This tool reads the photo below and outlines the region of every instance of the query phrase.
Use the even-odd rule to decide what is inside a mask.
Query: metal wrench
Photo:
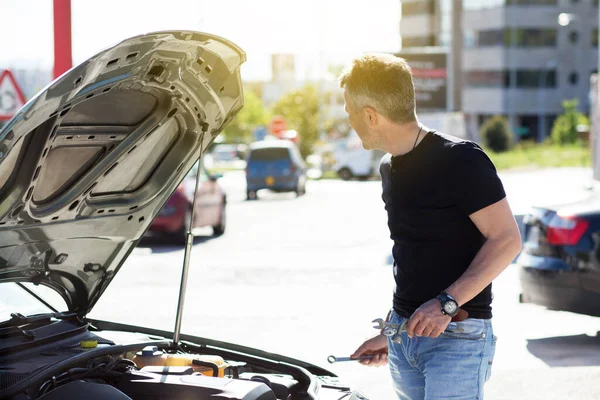
[[[373,358],[373,356],[371,355],[361,356],[356,358],[346,357],[338,357],[331,355],[327,357],[327,359],[329,363],[341,362],[350,361],[356,361]]]
[[[376,324],[372,327],[381,330],[382,334],[387,337],[391,336],[393,341],[397,343],[401,343],[401,333],[406,331],[406,328],[408,323],[408,319],[404,319],[401,324],[396,324],[385,321],[380,318],[371,321]],[[463,328],[457,326],[455,323],[451,322],[448,326],[448,328],[453,328],[448,332],[464,332]],[[442,332],[443,335],[446,332]]]
[[[372,321],[375,325],[373,327],[377,329],[381,330],[382,334],[388,337],[392,336],[392,341],[397,343],[401,343],[401,333],[406,331],[406,327],[409,319],[404,319],[401,324],[396,324],[385,321],[381,318],[379,318]]]

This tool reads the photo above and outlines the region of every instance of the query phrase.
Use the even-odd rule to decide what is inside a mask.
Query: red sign
[[[275,117],[270,121],[269,126],[269,131],[273,134],[277,136],[278,136],[286,130],[286,122],[284,118],[282,117]]]
[[[3,70],[0,75],[0,121],[8,121],[21,107],[25,105],[26,101],[22,91],[16,81],[12,73],[8,70]]]

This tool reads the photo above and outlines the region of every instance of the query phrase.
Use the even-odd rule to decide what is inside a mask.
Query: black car
[[[549,207],[537,207],[524,217],[524,243],[523,250],[517,260],[520,271],[520,279],[522,290],[520,297],[521,302],[541,305],[553,310],[560,310],[600,317],[600,197],[597,193],[592,193],[588,199],[574,203]]]
[[[243,106],[240,68],[246,53],[225,39],[204,33],[172,31],[154,33],[131,38],[94,56],[56,80],[23,107],[0,131],[0,398],[5,399],[215,399],[275,400],[280,399],[361,399],[365,398],[337,381],[336,376],[320,367],[284,356],[224,342],[180,334],[192,237],[188,231],[175,329],[171,332],[90,319],[86,317],[110,284],[151,223],[206,148]],[[47,297],[50,292],[65,305],[60,309]],[[19,299],[24,296],[38,304],[34,308]],[[146,299],[150,308],[158,299]]]

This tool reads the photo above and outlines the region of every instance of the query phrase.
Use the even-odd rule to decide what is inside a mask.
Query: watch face
[[[444,311],[449,314],[453,314],[457,309],[457,305],[455,302],[451,301],[447,301],[444,305]]]

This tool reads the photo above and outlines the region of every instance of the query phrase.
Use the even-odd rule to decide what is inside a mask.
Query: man
[[[395,288],[392,309],[388,315],[388,321],[399,324],[408,319],[406,331],[401,334],[401,344],[381,334],[364,342],[351,356],[372,355],[371,359],[359,361],[364,365],[375,366],[389,364],[398,398],[414,400],[479,399],[483,398],[483,385],[489,379],[496,341],[491,324],[491,283],[511,262],[521,250],[520,234],[506,198],[503,186],[491,161],[477,144],[430,130],[420,124],[416,116],[414,89],[410,68],[405,60],[391,55],[373,54],[356,59],[350,69],[341,76],[341,86],[345,91],[345,109],[349,116],[349,123],[361,139],[365,149],[381,149],[389,153],[383,157],[380,168],[383,187],[383,195],[393,246]]]

